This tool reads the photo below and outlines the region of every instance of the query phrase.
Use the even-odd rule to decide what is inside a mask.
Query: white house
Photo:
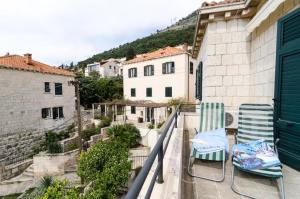
[[[120,61],[116,59],[107,59],[109,60],[104,60],[100,62],[96,62],[92,64],[88,64],[86,68],[85,69],[85,76],[89,76],[91,72],[97,72],[100,76],[101,77],[114,77],[119,75],[120,74],[120,70],[119,69],[121,66],[122,65]]]
[[[184,48],[168,47],[157,50],[156,51],[140,55],[135,58],[124,63],[123,68],[124,98],[133,101],[144,101],[149,104],[158,103],[166,103],[171,99],[180,99],[191,102],[195,102],[195,75],[194,60],[188,52],[187,49],[187,44]],[[162,120],[166,117],[166,110],[160,106],[155,109],[155,106],[146,108],[143,107],[127,106],[126,110],[126,114],[129,119],[133,119],[137,117],[141,117],[148,121],[153,119]]]
[[[193,47],[193,57],[197,59],[197,69],[198,73],[197,80],[198,99],[202,101],[216,101],[225,103],[227,115],[227,126],[236,129],[238,120],[238,107],[243,103],[265,103],[274,105],[275,137],[280,138],[279,147],[280,158],[285,163],[300,170],[300,155],[299,151],[300,137],[300,67],[300,15],[299,0],[268,0],[264,1],[252,0],[235,0],[216,3],[204,3],[199,12]]]
[[[17,162],[22,159],[32,155],[33,149],[41,143],[46,131],[54,129],[61,129],[74,122],[75,102],[75,91],[74,86],[68,84],[68,81],[74,80],[74,74],[66,70],[55,68],[37,61],[33,60],[31,54],[25,54],[24,56],[14,55],[8,55],[0,57],[0,139],[0,164],[8,165],[12,162]]]

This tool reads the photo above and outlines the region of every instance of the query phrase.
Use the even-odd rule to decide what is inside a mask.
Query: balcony
[[[143,168],[131,186],[126,198],[158,198],[162,199],[177,198],[191,199],[196,198],[203,198],[207,199],[214,198],[222,199],[245,198],[234,193],[231,189],[231,165],[232,167],[231,156],[226,163],[225,176],[225,180],[219,183],[192,177],[188,175],[187,170],[191,145],[189,140],[193,138],[195,133],[194,128],[198,128],[199,115],[195,112],[195,108],[191,107],[184,107],[173,112],[168,119],[166,123],[161,129],[161,134],[159,140],[146,161]],[[250,194],[259,198],[267,199],[280,198],[277,181],[243,172],[237,171],[235,184],[238,190]],[[299,198],[300,176],[299,172],[283,164],[283,170],[285,190],[285,195],[287,199]],[[215,177],[221,174],[221,164],[218,162],[204,161],[196,160],[193,168],[196,173],[200,173],[209,177]],[[229,143],[231,148],[234,142],[234,135],[228,134]]]

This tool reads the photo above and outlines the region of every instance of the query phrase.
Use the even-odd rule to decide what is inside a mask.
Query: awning
[[[247,32],[251,33],[273,12],[286,0],[268,0],[262,7],[254,17],[246,26],[246,28]]]

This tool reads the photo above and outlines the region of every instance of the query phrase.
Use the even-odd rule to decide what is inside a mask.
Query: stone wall
[[[72,123],[75,109],[74,86],[69,86],[68,81],[74,78],[64,76],[39,73],[16,70],[12,70],[0,68],[0,90],[1,88],[0,98],[0,158],[6,158],[6,165],[28,158],[33,154],[34,147],[40,144],[45,132],[51,129],[62,128]],[[64,118],[54,120],[51,118],[43,119],[41,113],[41,108],[47,108],[58,107],[62,106],[64,110]],[[57,96],[54,92],[54,83],[62,83],[63,87],[63,95]],[[44,93],[44,82],[50,82],[51,93]]]
[[[282,17],[292,9],[296,7],[296,5],[300,3],[299,1],[291,0],[287,0],[276,9],[267,19],[263,21],[261,25],[254,30],[251,35],[251,66],[250,71],[251,75],[250,82],[250,90],[251,102],[256,103],[264,103],[273,104],[272,98],[274,97],[275,77],[276,53],[277,31],[277,23],[278,19]]]
[[[237,111],[239,104],[249,101],[250,67],[250,37],[246,32],[245,27],[249,20],[250,19],[234,19],[227,21],[221,20],[209,23],[207,27],[205,35],[198,58],[198,62],[203,61],[203,89],[202,94],[203,96],[202,101],[215,102],[224,102],[226,111],[230,113],[234,116],[237,116]],[[234,122],[230,127],[234,127],[238,125],[235,119]]]

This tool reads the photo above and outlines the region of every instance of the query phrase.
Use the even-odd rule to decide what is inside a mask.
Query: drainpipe
[[[189,75],[190,65],[189,66],[190,62],[189,60],[190,58],[189,54],[187,54],[188,56],[188,62],[187,66],[188,64],[187,71],[187,88],[188,86],[187,93],[187,99],[189,102],[189,77],[190,73]]]

